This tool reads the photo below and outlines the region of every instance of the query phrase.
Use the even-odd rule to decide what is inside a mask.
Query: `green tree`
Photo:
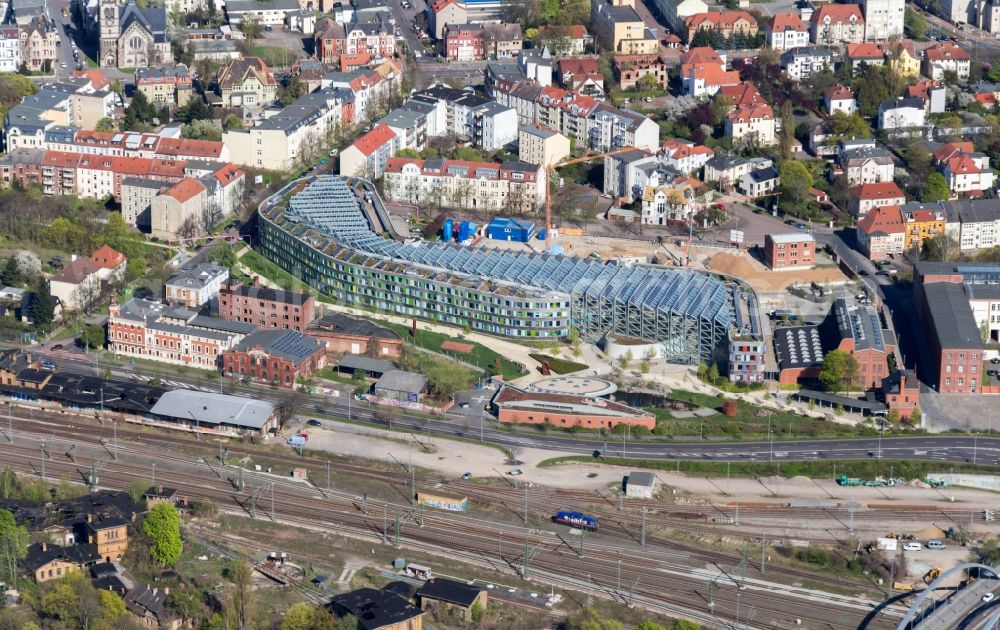
[[[923,191],[920,197],[920,202],[930,203],[940,201],[948,200],[951,195],[947,180],[940,172],[933,172],[928,175]]]
[[[573,356],[578,358],[581,354],[581,340],[579,330],[575,327],[571,327],[568,338]]]
[[[221,266],[231,270],[235,267],[238,261],[235,253],[231,247],[223,246],[214,247],[208,255],[209,260]]]
[[[1000,82],[1000,61],[995,61],[990,67],[987,73],[989,80],[995,83]]]
[[[12,513],[7,510],[0,510],[0,559],[3,563],[5,576],[13,588],[17,588],[17,563],[26,557],[29,540],[29,535],[26,527],[17,525]]]
[[[855,90],[857,97],[859,111],[862,116],[873,117],[878,115],[879,104],[895,95],[890,94],[889,86],[888,67],[882,66],[863,65],[859,79],[855,81]]]
[[[707,380],[713,385],[717,384],[720,378],[720,373],[717,365],[714,361],[709,367],[707,373]]]
[[[124,601],[116,592],[103,589],[99,591],[99,599],[100,605],[103,611],[103,618],[105,622],[109,627],[116,623],[124,617],[127,611]]]
[[[225,119],[223,123],[223,130],[228,131],[238,129],[242,129],[244,125],[243,119],[235,114],[229,114]]]
[[[924,39],[929,26],[927,21],[923,16],[907,6],[904,16],[904,26],[906,34],[912,39],[920,40]]]
[[[173,565],[182,553],[182,544],[180,532],[180,518],[174,505],[166,502],[160,502],[152,506],[146,515],[143,522],[143,530],[153,543],[150,552],[151,557],[163,566]]]
[[[114,121],[108,117],[102,117],[97,123],[95,127],[97,131],[105,132],[109,132],[115,129]]]
[[[448,399],[456,392],[471,386],[474,379],[468,370],[458,369],[451,363],[441,360],[435,360],[425,367],[425,372],[430,386],[435,392],[438,398],[442,400]]]
[[[779,174],[782,198],[793,204],[800,204],[807,200],[813,183],[811,175],[806,167],[801,161],[785,160],[781,165]]]
[[[851,354],[841,350],[833,350],[825,356],[819,375],[819,380],[828,391],[837,392],[846,391],[857,378],[859,370],[858,360]]]
[[[198,96],[194,96],[181,108],[176,111],[176,119],[182,123],[189,124],[197,120],[210,120],[213,118],[212,111],[202,98]]]
[[[645,621],[636,626],[636,630],[667,630],[666,627],[658,623],[650,621]]]
[[[7,259],[4,269],[0,274],[0,282],[5,286],[14,286],[20,283],[22,280],[21,274],[15,257],[13,255]]]
[[[191,122],[182,126],[181,131],[181,137],[189,139],[220,141],[222,137],[222,131],[210,120],[192,120]]]
[[[830,134],[834,143],[840,139],[857,138],[870,138],[873,134],[867,121],[861,116],[857,114],[848,114],[838,111],[831,116],[828,123]]]
[[[306,85],[300,80],[298,76],[291,76],[286,80],[285,84],[278,89],[277,97],[286,107],[306,93]]]
[[[471,620],[474,626],[478,627],[481,623],[485,615],[486,611],[485,607],[477,600],[473,605],[470,612]]]
[[[235,630],[252,630],[256,613],[256,602],[252,585],[253,580],[251,566],[241,557],[234,560],[228,569],[228,574],[232,584],[227,609],[227,616]]]
[[[418,150],[411,148],[405,148],[398,151],[397,150],[396,157],[400,157],[417,159],[421,159],[421,154]]]
[[[688,620],[677,620],[672,624],[671,630],[702,630],[702,626],[695,622]],[[641,626],[636,630],[644,630]]]
[[[335,625],[335,630],[358,630],[359,625],[358,620],[354,615],[349,614],[338,619]]]
[[[280,630],[313,630],[315,619],[315,608],[307,603],[301,602],[295,604],[286,611],[282,619]]]
[[[39,280],[37,288],[32,294],[32,299],[29,306],[30,316],[36,327],[41,330],[47,330],[53,321],[55,304],[51,295],[48,281],[43,278]]]
[[[79,338],[86,348],[94,349],[103,348],[106,343],[106,335],[104,327],[100,325],[87,323],[84,326],[80,334]]]
[[[242,20],[240,28],[246,39],[248,46],[252,46],[254,40],[258,39],[261,35],[261,25],[259,21],[255,19]]]
[[[949,262],[955,260],[960,254],[960,247],[958,242],[950,235],[942,234],[925,239],[923,243],[923,257],[928,260],[942,262]]]
[[[182,622],[191,622],[202,619],[206,609],[202,599],[201,593],[198,589],[192,588],[177,588],[172,590],[167,597],[166,604],[167,608],[181,618]]]

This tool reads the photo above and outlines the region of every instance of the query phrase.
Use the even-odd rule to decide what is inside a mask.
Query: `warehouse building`
[[[398,242],[375,235],[359,206],[358,199],[344,179],[329,175],[291,183],[258,207],[261,248],[266,257],[341,304],[467,327],[477,331],[514,338],[561,338],[576,328],[586,340],[596,342],[609,332],[660,344],[660,355],[669,361],[692,364],[702,362],[726,363],[730,330],[735,326],[733,303],[735,287],[707,274],[686,270],[620,265],[587,258],[514,252],[421,242]],[[294,190],[299,190],[285,205],[284,198]]]
[[[215,393],[190,390],[173,390],[162,394],[149,412],[155,416],[176,421],[196,428],[247,431],[262,434],[279,428],[276,406],[269,401]]]
[[[614,429],[617,425],[640,426],[652,430],[656,424],[655,416],[648,412],[620,403],[597,397],[532,390],[524,390],[504,384],[493,399],[493,409],[501,423],[547,425],[565,428]]]

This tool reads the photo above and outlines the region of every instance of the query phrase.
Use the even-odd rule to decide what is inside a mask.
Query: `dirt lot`
[[[735,254],[722,252],[712,255],[708,263],[709,269],[738,277],[746,281],[759,292],[771,293],[784,291],[790,284],[814,282],[819,284],[848,282],[847,277],[837,268],[831,267],[783,272],[771,272],[762,264],[745,253]]]

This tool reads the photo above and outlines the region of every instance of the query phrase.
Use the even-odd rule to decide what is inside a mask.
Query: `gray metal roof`
[[[184,267],[167,281],[167,286],[177,286],[187,288],[202,288],[211,282],[221,277],[225,278],[229,276],[229,269],[212,262],[203,262],[196,265]]]
[[[923,294],[930,316],[930,323],[942,349],[951,348],[979,349],[983,347],[982,336],[973,316],[963,285],[949,282],[934,282],[923,285]]]
[[[656,478],[654,474],[649,472],[641,472],[633,471],[629,473],[627,484],[629,486],[654,487]]]
[[[235,351],[246,352],[258,349],[272,356],[279,357],[298,365],[303,363],[323,348],[316,338],[314,338],[294,330],[266,329],[268,330],[256,330],[245,337],[236,347]]]
[[[395,369],[395,365],[388,361],[370,358],[365,356],[355,355],[344,355],[339,361],[339,367],[342,367],[355,370],[362,370],[371,373],[383,374]]]
[[[408,393],[418,393],[423,391],[427,384],[427,377],[421,374],[395,369],[384,373],[374,385],[375,388]]]
[[[273,415],[275,410],[274,404],[268,401],[221,394],[182,389],[165,392],[151,410],[151,414],[210,425],[226,425],[260,430]]]

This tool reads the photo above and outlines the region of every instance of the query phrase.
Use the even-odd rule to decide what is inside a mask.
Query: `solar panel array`
[[[373,234],[355,196],[344,179],[337,177],[320,177],[289,201],[286,218],[304,223],[348,246],[369,254],[413,264],[568,294],[577,294],[624,303],[630,306],[698,318],[729,326],[732,316],[729,291],[723,282],[708,275],[684,270],[667,270],[608,264],[593,259],[535,253],[529,254],[448,244],[420,242],[402,243],[381,238]]]

